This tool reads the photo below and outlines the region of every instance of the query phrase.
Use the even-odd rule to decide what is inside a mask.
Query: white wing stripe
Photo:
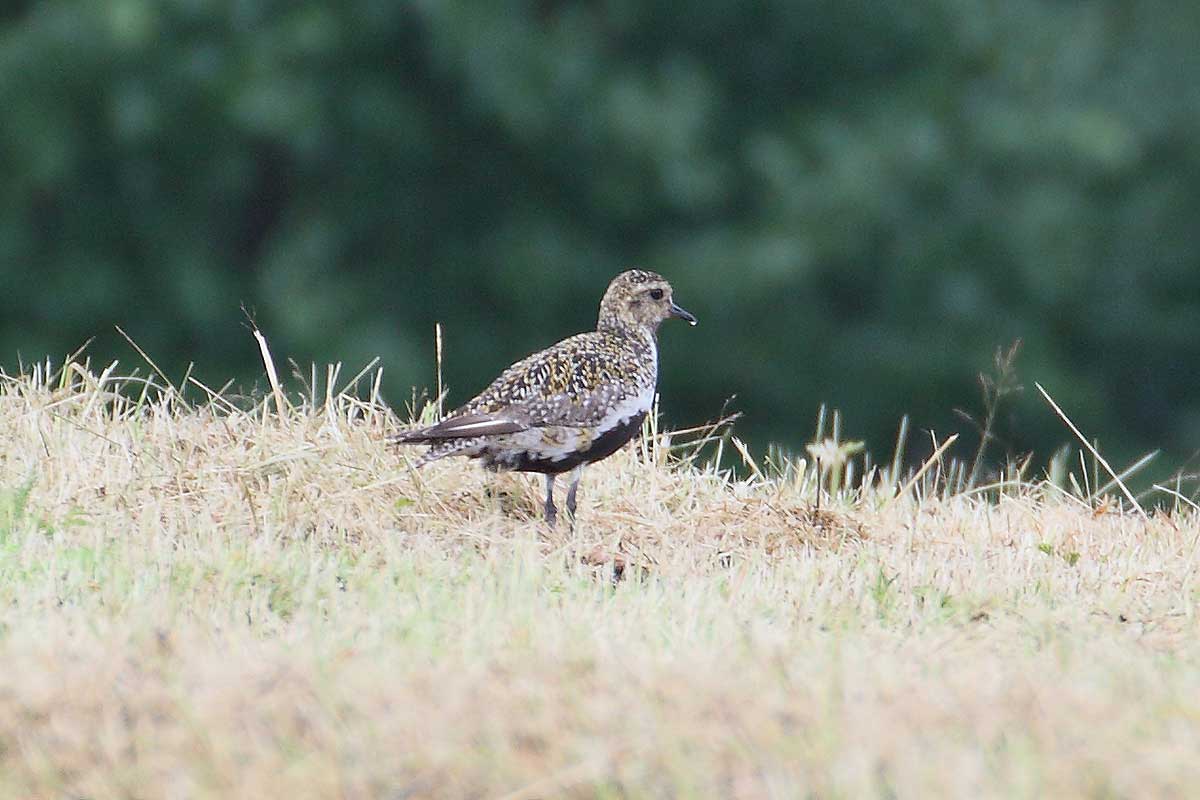
[[[510,420],[502,419],[491,419],[487,420],[459,425],[447,426],[444,433],[452,433],[465,436],[476,434],[483,434],[498,428],[503,428],[505,432],[510,432],[511,426],[519,423]]]

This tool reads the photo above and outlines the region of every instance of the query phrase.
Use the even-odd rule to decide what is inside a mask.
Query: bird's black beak
[[[682,319],[686,321],[694,327],[697,323],[695,316],[673,302],[670,303],[669,313],[671,317]]]

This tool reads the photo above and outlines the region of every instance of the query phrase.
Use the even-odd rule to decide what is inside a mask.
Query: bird
[[[612,279],[600,303],[596,329],[566,338],[507,367],[486,389],[434,425],[394,435],[390,441],[399,445],[430,445],[415,465],[419,467],[450,455],[479,459],[488,470],[542,473],[545,480],[544,520],[553,528],[558,517],[553,493],[556,477],[568,472],[567,512],[574,523],[577,494],[583,467],[614,454],[638,432],[655,399],[658,373],[657,331],[661,322],[675,317],[696,326],[696,317],[675,303],[671,284],[658,273],[631,268]]]

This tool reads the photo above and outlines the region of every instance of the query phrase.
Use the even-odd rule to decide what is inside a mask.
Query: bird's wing
[[[641,374],[636,358],[595,333],[585,333],[570,338],[512,365],[476,397],[434,426],[392,437],[395,443],[424,443],[515,433],[533,428],[550,427],[587,427],[598,425],[624,406],[649,404],[641,402],[653,392],[654,373]]]
[[[585,392],[569,391],[533,398],[513,408],[512,413],[532,427],[590,427],[600,424],[617,404],[630,392],[623,391],[619,385],[602,385]]]
[[[482,414],[497,420],[501,419],[530,428],[551,426],[584,427],[598,424],[618,405],[636,396],[653,391],[654,367],[647,369],[629,350],[614,346],[611,340],[593,332],[575,336],[515,364],[506,370],[482,393],[453,414],[454,418]]]

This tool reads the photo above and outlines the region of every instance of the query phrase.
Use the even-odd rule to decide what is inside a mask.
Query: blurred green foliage
[[[976,378],[998,347],[1023,338],[1020,379],[1041,381],[1110,455],[1162,447],[1182,461],[1200,444],[1200,4],[1167,2],[781,0],[777,2],[469,2],[162,0],[23,1],[0,10],[0,364],[64,353],[96,333],[92,356],[132,358],[111,327],[118,323],[161,363],[220,385],[229,375],[253,382],[261,369],[238,306],[252,308],[279,356],[359,366],[381,355],[393,404],[433,381],[432,324],[444,322],[450,403],[464,400],[512,359],[590,325],[608,278],[633,264],[664,272],[702,325],[665,327],[662,390],[669,423],[692,424],[712,416],[736,392],[745,436],[798,448],[810,435],[820,402],[842,409],[848,432],[886,454],[903,413],[919,428],[971,431],[953,409],[982,415]],[[1069,435],[1029,388],[997,418],[1006,447],[1046,454]]]

